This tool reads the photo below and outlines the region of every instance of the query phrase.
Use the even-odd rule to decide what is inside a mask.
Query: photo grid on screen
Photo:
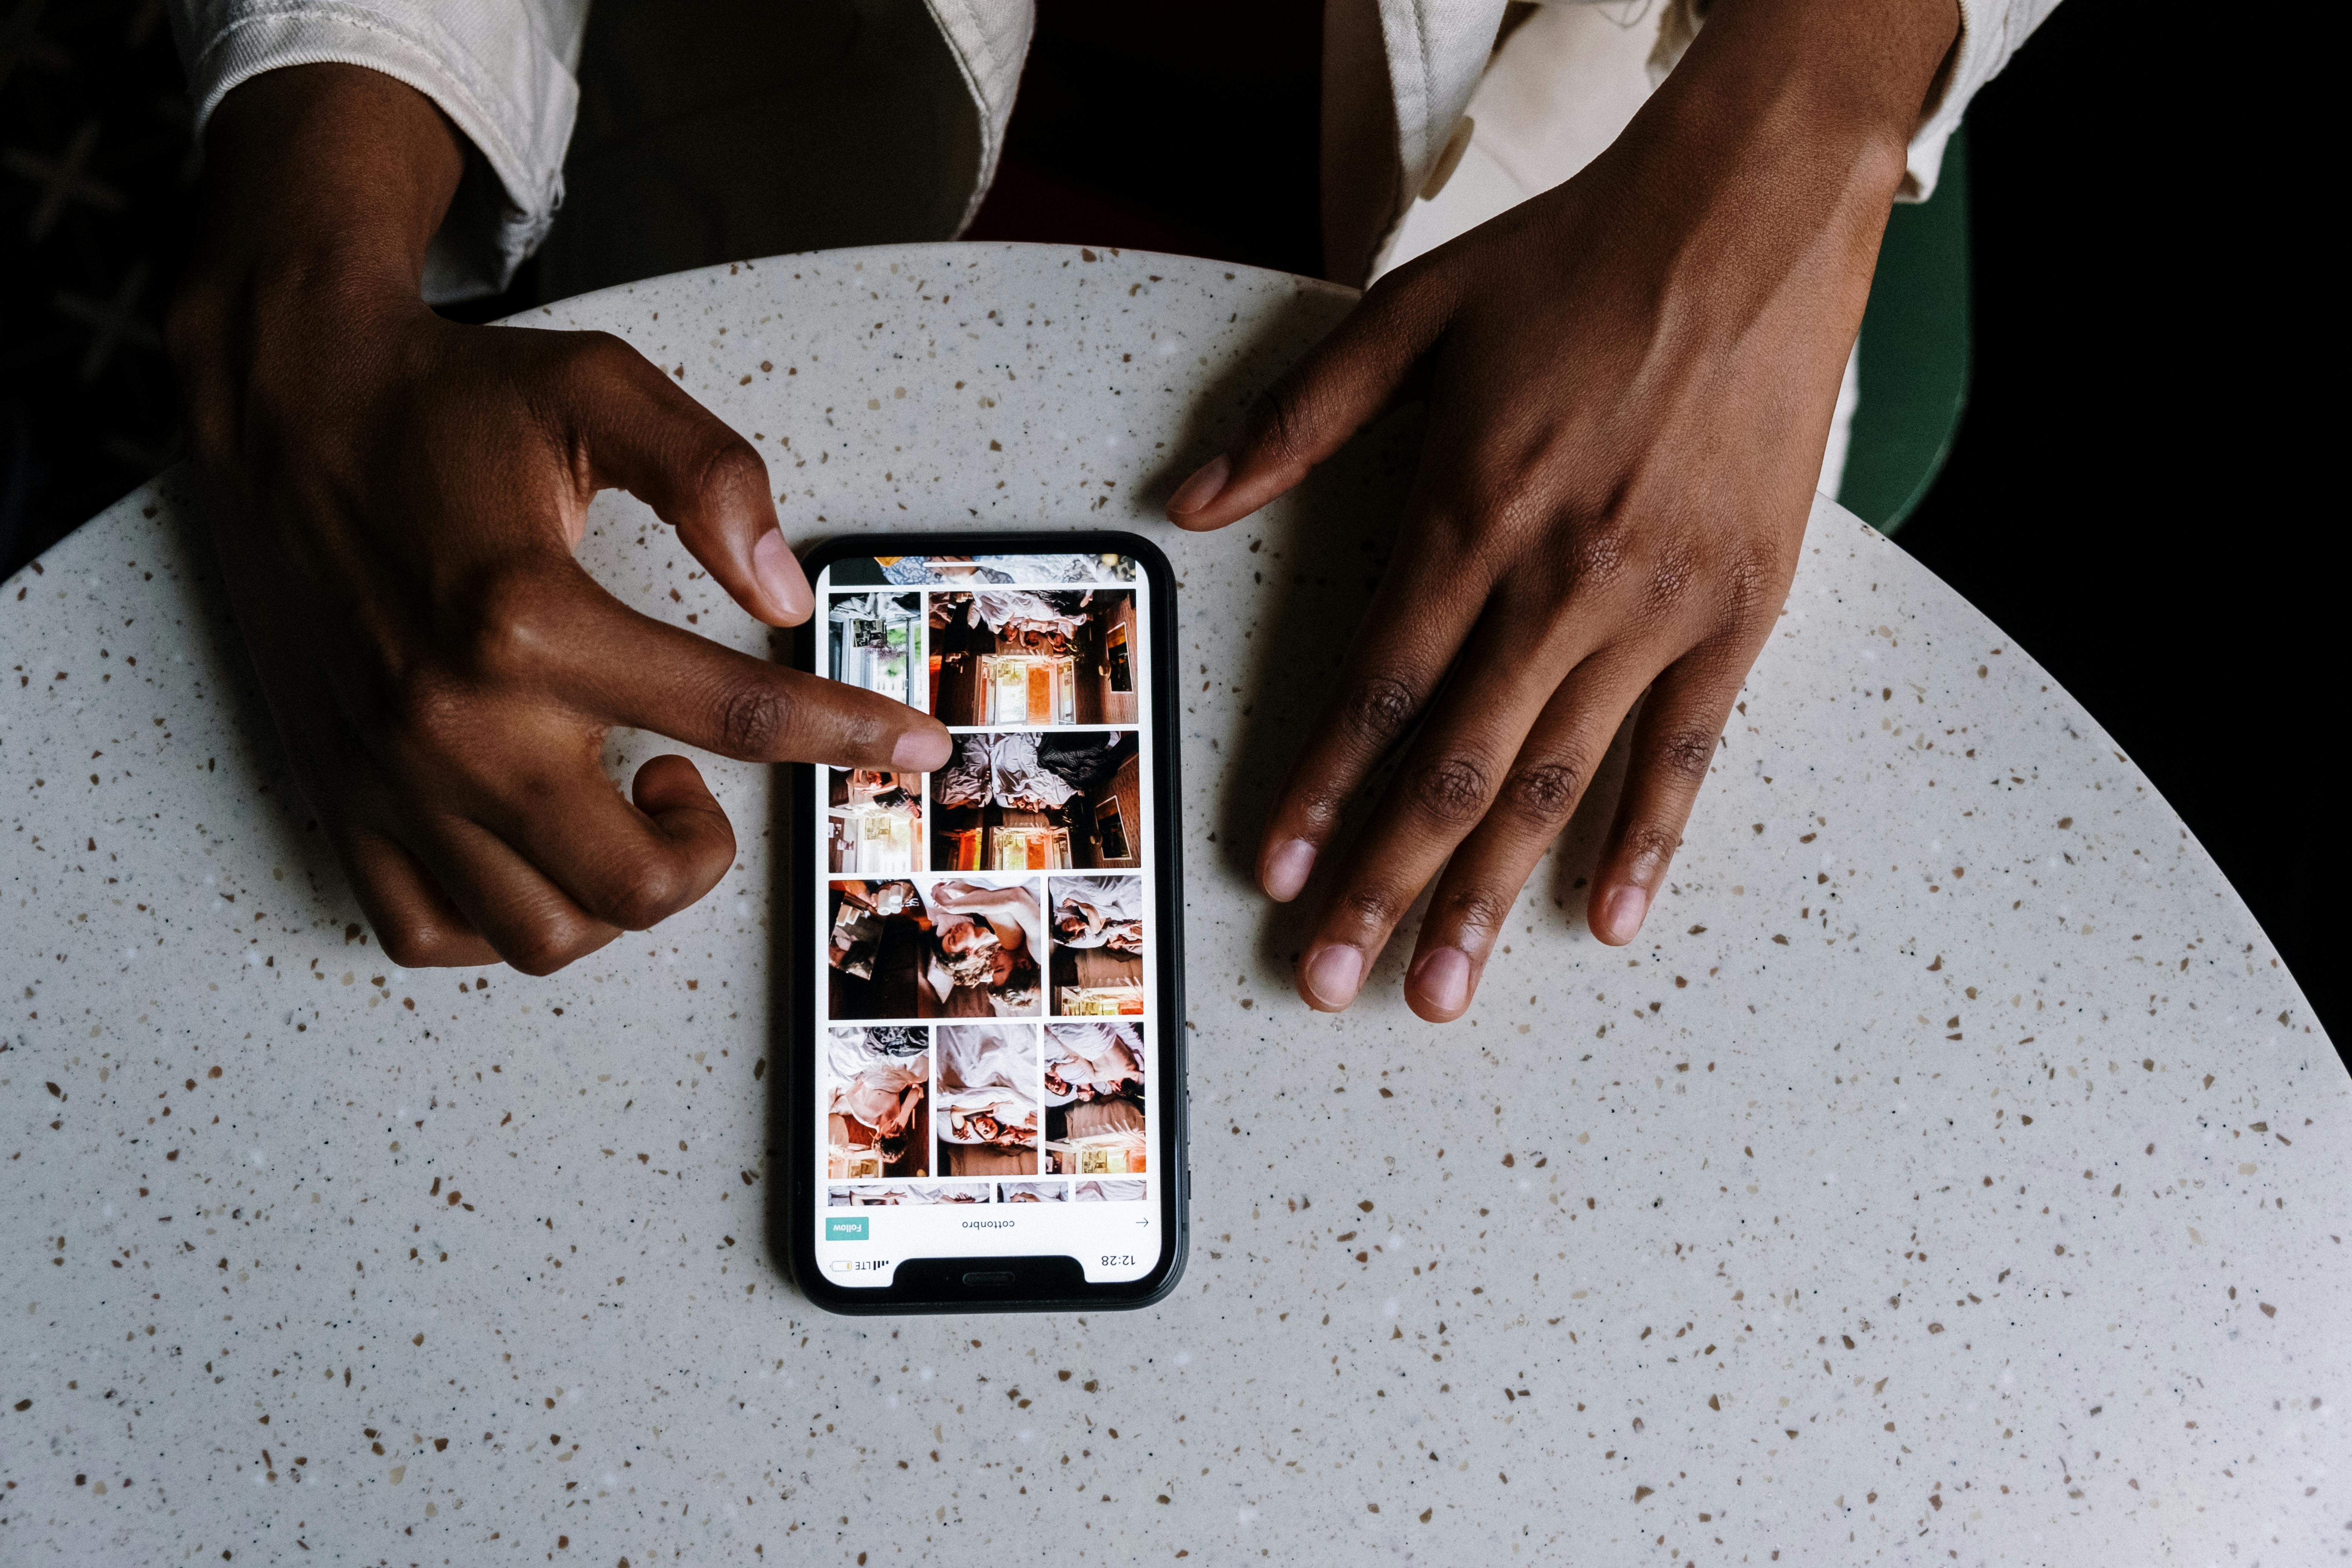
[[[1043,555],[854,559],[831,569],[823,668],[829,676],[934,713],[952,737],[947,765],[926,776],[868,769],[824,769],[826,1205],[831,1207],[950,1203],[1146,1202],[1149,1006],[1146,964],[1151,868],[1143,810],[1143,632],[1136,563],[1123,556]]]

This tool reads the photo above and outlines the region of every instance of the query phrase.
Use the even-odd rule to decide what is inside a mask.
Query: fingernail
[[[1315,846],[1301,838],[1292,838],[1281,845],[1268,858],[1264,877],[1264,886],[1269,896],[1278,901],[1288,901],[1297,896],[1308,878],[1316,855]]]
[[[1458,1013],[1467,1003],[1470,965],[1466,953],[1456,947],[1441,947],[1425,954],[1409,978],[1409,984],[1431,1010],[1450,1015]]]
[[[794,622],[807,616],[813,607],[813,593],[802,569],[779,531],[769,531],[756,542],[751,553],[752,569],[763,595],[781,617]]]
[[[1322,1010],[1336,1011],[1345,1007],[1354,997],[1360,985],[1364,959],[1359,950],[1342,943],[1325,947],[1309,961],[1305,976],[1312,1003]]]
[[[951,750],[950,739],[943,730],[909,730],[898,739],[892,754],[893,766],[897,771],[908,773],[929,773],[944,765]]]
[[[1170,498],[1166,508],[1171,515],[1196,511],[1212,503],[1225,487],[1231,473],[1231,464],[1227,456],[1221,453],[1196,470]]]
[[[1649,900],[1646,892],[1638,887],[1630,886],[1618,889],[1610,894],[1603,905],[1601,935],[1604,941],[1619,944],[1630,942],[1638,933],[1645,914]]]

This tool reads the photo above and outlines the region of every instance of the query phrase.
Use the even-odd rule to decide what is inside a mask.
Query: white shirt
[[[955,759],[933,778],[933,799],[942,806],[984,806],[996,803],[1015,809],[1047,811],[1061,808],[1077,791],[1067,780],[1040,763],[1037,738],[1026,733],[962,734]]]
[[[866,1028],[838,1028],[828,1031],[827,1061],[830,1075],[828,1111],[847,1116],[867,1127],[877,1127],[887,1116],[898,1109],[905,1089],[927,1085],[929,1074],[929,1055],[925,1049],[895,1056],[877,1043]]]
[[[940,1055],[940,1087],[944,1093],[997,1089],[1025,1089],[1034,1085],[1038,1049],[1034,1026],[1004,1026],[981,1024],[943,1026],[937,1032]]]
[[[1047,1025],[1045,1070],[1075,1090],[1083,1089],[1113,1093],[1130,1082],[1139,1088],[1145,1072],[1140,1033],[1136,1026],[1124,1023],[1085,1023]],[[1056,1096],[1048,1085],[1045,1095],[1048,1105],[1066,1105],[1079,1097],[1074,1092]]]
[[[1056,877],[1050,885],[1055,900],[1055,944],[1073,950],[1112,945],[1115,937],[1122,951],[1139,952],[1143,913],[1139,877]],[[1060,926],[1063,921],[1076,919],[1082,926],[1075,933]]]
[[[496,290],[545,237],[563,197],[562,166],[579,101],[575,76],[590,0],[169,0],[173,30],[191,83],[198,133],[226,91],[263,70],[332,61],[379,69],[430,97],[480,153],[504,191],[496,213],[454,210],[427,262],[428,299]],[[1465,110],[1489,65],[1507,0],[1329,0],[1325,18],[1325,231],[1385,238],[1457,144]],[[963,211],[968,222],[992,179],[1034,25],[1033,0],[923,0],[956,60],[980,124],[979,175]],[[1958,0],[1962,26],[1948,71],[1911,142],[1906,197],[1923,200],[1933,189],[1944,145],[1975,92],[2000,69],[2057,0]],[[1687,39],[1693,0],[1608,0],[1602,6],[1620,26],[1649,29],[1669,64]],[[1335,270],[1363,273],[1372,252]]]

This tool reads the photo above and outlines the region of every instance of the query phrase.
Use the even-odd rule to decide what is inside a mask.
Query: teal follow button
[[[827,1216],[826,1225],[826,1239],[833,1241],[860,1241],[868,1239],[868,1220],[866,1216],[845,1217]]]

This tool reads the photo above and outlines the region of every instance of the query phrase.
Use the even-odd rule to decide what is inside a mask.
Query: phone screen
[[[824,1281],[848,1290],[889,1288],[901,1264],[922,1258],[1075,1258],[1088,1285],[1142,1280],[1162,1261],[1165,1156],[1160,1030],[1181,1026],[1163,1007],[1168,945],[1160,920],[1154,699],[1153,576],[1131,554],[1039,553],[835,558],[815,574],[817,670],[935,714],[952,734],[950,763],[930,775],[816,766],[805,939],[816,945],[813,1017],[814,1262]]]

